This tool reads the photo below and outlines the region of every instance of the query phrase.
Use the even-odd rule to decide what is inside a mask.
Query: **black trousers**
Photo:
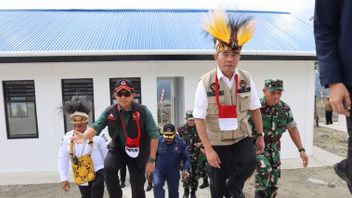
[[[122,182],[119,184],[125,184],[126,178],[126,170],[127,172],[126,164],[121,164],[121,167],[119,173],[120,171],[120,182]]]
[[[79,186],[79,188],[81,195],[82,198],[102,198],[104,194],[104,169],[100,169],[102,170],[97,171],[95,180],[92,181],[88,183],[88,186]]]
[[[121,188],[119,184],[118,172],[122,165],[126,164],[128,167],[130,175],[130,181],[132,192],[132,198],[145,198],[144,185],[146,181],[145,172],[145,164],[141,164],[137,163],[136,159],[130,157],[124,152],[115,151],[109,150],[104,162],[105,177],[105,181],[110,198],[122,198],[122,192]]]
[[[351,116],[347,117],[346,118],[347,129],[348,135],[348,143],[347,160],[347,164],[349,177],[352,181],[352,109],[351,111]],[[352,96],[352,88],[350,88],[349,91],[350,96]]]
[[[326,120],[326,124],[333,124],[332,118],[333,112],[334,111],[326,111],[325,114]]]
[[[212,146],[219,156],[221,163],[221,169],[211,167],[210,174],[210,182],[211,198],[218,198],[229,197],[231,196],[227,189],[225,185],[225,181],[231,176],[235,181],[231,187],[231,189],[235,189],[237,192],[242,191],[245,182],[253,173],[256,167],[257,163],[256,156],[254,148],[253,140],[251,138],[247,138],[235,144],[226,146]]]

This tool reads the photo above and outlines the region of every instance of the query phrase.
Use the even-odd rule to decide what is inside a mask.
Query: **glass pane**
[[[7,112],[10,112],[8,116],[8,120],[10,135],[10,137],[35,137],[37,136],[36,127],[35,104],[32,102],[10,102],[8,103],[7,104]]]
[[[20,80],[18,81],[3,81],[4,99],[5,108],[6,116],[7,132],[8,138],[34,138],[38,137],[38,132],[36,118],[35,90],[33,80]]]
[[[170,123],[173,123],[172,116],[173,112],[172,87],[172,79],[168,79],[158,78],[157,82],[157,86],[158,110],[158,124],[161,128],[164,124]]]
[[[90,102],[91,104],[91,110],[89,114],[89,122],[87,123],[92,124],[94,121],[94,100],[93,83],[93,79],[62,79],[63,104],[66,101],[71,100],[73,96],[86,96]],[[68,131],[72,130],[72,127],[70,115],[66,115],[64,112],[65,133]]]

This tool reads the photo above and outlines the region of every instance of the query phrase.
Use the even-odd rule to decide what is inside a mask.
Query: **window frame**
[[[38,139],[39,137],[38,123],[36,103],[35,83],[35,81],[33,80],[6,80],[2,81],[3,90],[4,110],[6,123],[6,127],[7,139]],[[34,90],[33,93],[34,102],[33,100],[34,108],[35,128],[35,134],[31,134],[15,135],[11,134],[10,130],[10,126],[9,117],[14,118],[9,114],[12,114],[12,112],[7,110],[7,103],[10,103],[10,109],[11,107],[11,100],[6,99],[9,98],[11,98],[10,94],[8,97],[7,93],[8,89],[5,87],[10,86],[5,84],[7,83],[11,84],[17,82],[32,82],[33,90]],[[25,102],[28,103],[28,101],[26,98]],[[28,113],[27,111],[27,115],[28,117]]]
[[[61,80],[61,90],[62,100],[62,104],[64,104],[64,97],[67,95],[64,95],[64,81],[67,80],[72,80],[70,81],[77,80],[91,80],[92,86],[92,99],[91,97],[92,106],[91,111],[92,117],[88,119],[91,119],[92,123],[94,123],[95,119],[94,96],[94,82],[93,78],[64,78],[62,79]],[[64,129],[64,133],[65,133],[69,130],[68,129],[65,112],[63,112]]]

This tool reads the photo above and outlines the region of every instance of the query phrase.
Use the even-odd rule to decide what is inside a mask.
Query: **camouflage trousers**
[[[206,155],[201,155],[199,158],[199,162],[198,169],[200,177],[204,178],[204,179],[208,177],[210,170],[209,166],[208,165],[207,160],[205,156]]]
[[[258,164],[256,169],[255,172],[255,182],[256,194],[260,196],[258,197],[265,198],[275,198],[277,194],[278,188],[278,181],[280,177],[281,173],[280,168],[280,161],[273,164],[273,160],[268,158],[263,155],[257,155]]]
[[[189,176],[186,181],[185,179],[183,182],[183,187],[186,188],[191,188],[192,190],[196,190],[198,187],[198,180],[200,177],[200,173],[198,169],[198,162],[196,161],[192,161],[191,164],[191,169],[189,175]]]

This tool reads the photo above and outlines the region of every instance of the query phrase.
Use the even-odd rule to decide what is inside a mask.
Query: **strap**
[[[93,145],[93,139],[89,139],[89,142],[88,143],[91,148],[90,153],[89,151],[89,156],[92,152],[94,143]]]
[[[125,124],[120,112],[120,108],[118,104],[117,106],[117,110],[120,120],[122,127],[123,128],[126,140],[128,139],[126,138],[129,138]],[[138,142],[137,143],[139,148],[140,142],[140,136],[141,132],[139,119],[135,118],[135,120],[137,127],[137,140]],[[136,115],[135,114],[135,113],[139,114],[139,112],[138,111],[134,111],[133,113],[132,111],[132,116]]]
[[[220,104],[219,97],[219,87],[217,75],[217,70],[216,68],[215,77],[215,90],[216,102],[219,109],[219,106],[223,106]],[[236,103],[235,105],[237,105],[238,101],[238,76],[239,75],[235,74],[235,88],[234,86],[235,91]]]
[[[70,149],[69,153],[71,162],[71,164],[74,164],[73,161],[74,145],[74,143],[71,139],[70,145]]]
[[[74,147],[75,143],[71,140],[70,145],[70,149],[69,153],[71,160],[73,160],[74,152]],[[92,152],[93,148],[93,139],[89,139],[89,142],[88,143],[91,148],[90,153],[89,151],[89,156]],[[85,144],[84,142],[84,145],[81,151],[81,157],[82,155],[84,150]]]

